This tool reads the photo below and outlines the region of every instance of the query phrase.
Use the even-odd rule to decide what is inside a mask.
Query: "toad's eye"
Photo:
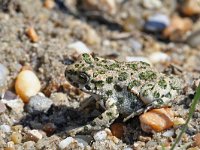
[[[78,77],[79,78],[79,82],[83,84],[87,83],[89,80],[89,76],[85,73],[80,73]]]

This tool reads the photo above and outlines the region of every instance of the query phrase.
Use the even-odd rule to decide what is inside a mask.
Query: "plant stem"
[[[177,142],[178,144],[183,134],[186,130],[189,122],[193,115],[195,111],[196,106],[200,98],[200,83],[196,91],[196,93],[193,100],[192,101],[191,107],[190,108],[188,117],[185,124],[184,125],[174,144],[172,146],[170,150],[174,150],[177,144]]]

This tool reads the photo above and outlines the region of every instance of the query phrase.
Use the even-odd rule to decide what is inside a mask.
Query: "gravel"
[[[91,0],[84,1],[82,0],[46,0],[42,1],[38,0],[16,0],[14,1],[4,1],[0,11],[0,127],[0,149],[26,149],[33,150],[37,149],[54,150],[61,148],[68,146],[72,149],[123,149],[127,150],[132,149],[140,149],[144,150],[155,149],[162,149],[162,144],[169,148],[175,140],[181,128],[179,124],[161,133],[154,133],[148,134],[142,131],[137,116],[124,124],[126,130],[121,140],[112,135],[107,129],[82,135],[78,135],[74,138],[68,136],[66,132],[70,129],[86,124],[101,113],[102,109],[96,109],[95,102],[80,112],[77,108],[89,95],[73,87],[65,80],[64,73],[67,63],[72,63],[80,53],[89,52],[94,53],[100,56],[121,61],[134,61],[136,60],[150,62],[159,71],[168,74],[175,74],[183,79],[184,84],[182,93],[173,102],[172,107],[175,117],[181,118],[182,123],[188,115],[190,105],[195,92],[194,82],[199,80],[200,67],[199,28],[199,9],[191,14],[179,9],[190,7],[190,3],[196,3],[191,1],[184,6],[184,2],[171,0],[167,1],[155,0],[112,0],[110,4],[108,0],[94,0],[98,3],[91,4]],[[41,92],[46,96],[36,95],[31,97],[29,103],[24,103],[17,94],[14,87],[17,76],[23,67],[27,67],[34,72],[41,82]],[[180,143],[182,149],[195,148],[193,143],[197,143],[199,136],[194,140],[192,137],[199,135],[200,127],[200,119],[199,117],[200,107],[199,103],[196,108],[195,114],[191,121],[188,129]],[[28,29],[37,36],[36,40],[27,33]],[[121,115],[115,122],[122,123]],[[74,144],[69,142],[68,139],[73,139]],[[163,32],[168,28],[168,33]],[[175,15],[179,17],[172,17]]]

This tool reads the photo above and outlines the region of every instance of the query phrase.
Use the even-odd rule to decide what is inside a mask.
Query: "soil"
[[[28,145],[33,144],[33,149],[42,149],[42,144],[44,149],[58,149],[58,142],[67,137],[66,131],[76,126],[79,126],[89,121],[102,112],[102,110],[93,110],[96,104],[92,104],[89,108],[83,112],[76,111],[80,104],[88,95],[69,85],[63,75],[68,63],[76,60],[76,58],[81,52],[70,47],[71,44],[81,40],[88,48],[90,52],[106,58],[122,61],[127,61],[127,56],[133,59],[141,57],[148,59],[150,55],[156,52],[161,52],[167,54],[170,58],[169,60],[159,61],[155,61],[152,65],[158,70],[167,74],[173,74],[178,76],[184,80],[184,84],[183,91],[173,102],[172,108],[176,117],[182,118],[186,120],[195,91],[199,82],[200,64],[200,47],[192,47],[187,43],[188,32],[194,32],[194,28],[198,28],[199,15],[187,16],[193,23],[193,27],[190,31],[182,33],[182,36],[172,40],[164,37],[161,32],[148,32],[142,29],[147,17],[157,13],[163,13],[170,17],[175,14],[185,17],[178,8],[183,4],[173,1],[163,2],[159,9],[149,9],[144,7],[139,0],[116,0],[116,8],[110,8],[109,10],[101,11],[101,7],[93,9],[85,2],[81,0],[74,1],[68,0],[54,0],[54,8],[48,8],[44,6],[44,1],[36,0],[4,0],[0,2],[1,9],[0,14],[0,63],[7,67],[9,71],[6,81],[6,85],[3,90],[12,93],[3,99],[9,99],[12,95],[16,96],[14,86],[16,78],[23,66],[28,66],[34,71],[41,82],[42,86],[41,93],[53,100],[54,105],[50,108],[48,112],[42,112],[38,114],[31,114],[24,108],[21,112],[15,113],[8,109],[4,113],[0,113],[0,124],[7,124],[11,127],[18,125],[22,125],[22,134],[27,129],[33,129],[42,130],[46,134],[44,138]],[[141,149],[145,150],[162,149],[162,145],[169,146],[174,142],[182,126],[178,126],[169,130],[173,132],[173,136],[162,136],[167,131],[150,133],[146,133],[141,129],[138,117],[136,117],[124,124],[126,129],[122,141],[118,146],[114,146],[109,149],[122,149],[122,147],[129,147],[133,149]],[[193,137],[200,132],[200,104],[198,104],[195,112],[186,132],[179,145],[179,149],[197,148]],[[87,133],[89,134],[76,136],[88,142],[89,146],[98,149],[100,145],[109,144],[109,141],[98,142],[91,144],[93,133]],[[2,133],[5,137],[0,138],[0,150],[8,147],[10,140],[10,136],[14,131],[7,133]],[[39,38],[37,42],[32,42],[27,33],[28,27],[33,27]],[[21,149],[25,147],[23,143],[30,141],[24,136],[22,142],[14,144],[15,149]],[[47,146],[50,141],[54,141],[52,148]],[[116,123],[122,123],[122,118],[117,118]],[[64,101],[57,101],[62,94]],[[112,9],[117,9],[117,12],[112,14]],[[161,57],[158,54],[157,58]]]

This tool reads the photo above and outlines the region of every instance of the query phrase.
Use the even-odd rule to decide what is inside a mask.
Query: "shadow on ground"
[[[21,125],[30,127],[32,129],[39,129],[45,131],[47,134],[49,136],[56,133],[57,134],[61,133],[70,129],[83,125],[92,120],[95,116],[92,116],[91,113],[87,114],[86,113],[81,111],[77,111],[76,109],[69,108],[63,105],[58,106],[54,106],[54,104],[46,113],[42,112],[39,112],[29,113],[23,118],[22,118],[18,124],[22,124]]]

